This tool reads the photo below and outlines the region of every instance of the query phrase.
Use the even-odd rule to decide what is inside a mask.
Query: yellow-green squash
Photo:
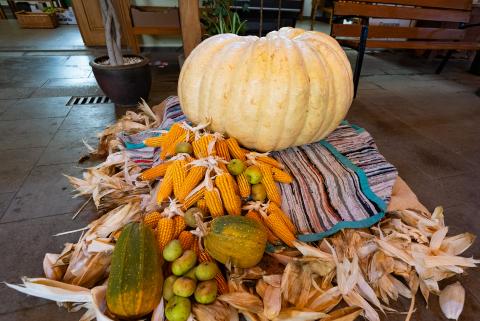
[[[228,215],[219,217],[213,220],[210,225],[210,229],[204,239],[204,244],[207,251],[210,255],[218,261],[224,264],[230,260],[233,266],[243,268],[249,268],[257,265],[263,256],[267,240],[267,235],[262,225],[258,222],[249,218],[241,216],[234,216]]]
[[[142,223],[130,223],[123,230],[116,244],[113,254],[107,288],[106,300],[109,311],[123,319],[135,319],[143,316],[151,312],[159,303],[161,298],[163,281],[162,267],[161,266],[162,262],[157,249],[154,233],[152,229]]]

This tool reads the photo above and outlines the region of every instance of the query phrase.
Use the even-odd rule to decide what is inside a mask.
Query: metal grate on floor
[[[109,103],[112,101],[106,96],[72,96],[67,103],[66,106],[80,105],[95,104],[104,104]]]

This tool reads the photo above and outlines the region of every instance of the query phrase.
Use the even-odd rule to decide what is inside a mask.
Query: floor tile
[[[31,119],[43,118],[64,117],[68,114],[70,107],[65,105],[71,97],[46,97],[44,98],[36,98],[20,99],[10,105],[4,113],[0,115],[0,120],[8,120]]]
[[[35,97],[55,97],[68,95],[69,96],[91,96],[104,95],[100,88],[96,86],[80,86],[76,87],[45,87],[39,88],[30,96]]]
[[[73,198],[72,189],[67,179],[62,174],[80,176],[82,170],[74,164],[64,164],[58,165],[38,166],[33,169],[16,195],[0,222],[2,223],[22,220],[74,212],[78,210],[85,200],[78,198]]]
[[[72,213],[63,215],[46,217],[32,220],[4,224],[0,224],[0,245],[1,243],[0,254],[2,258],[2,266],[0,270],[0,280],[12,283],[19,283],[22,276],[35,277],[41,277],[43,273],[42,261],[45,253],[60,253],[65,242],[77,242],[80,234],[76,233],[55,237],[53,235],[60,232],[77,229],[85,226],[94,217],[88,216],[79,216],[77,220],[72,220]],[[28,308],[43,305],[48,302],[46,300],[27,296],[8,288],[2,284],[0,287],[0,302],[9,304],[0,304],[0,315],[6,313],[18,310],[22,308]],[[57,320],[63,320],[62,317]]]
[[[15,194],[14,192],[8,192],[6,193],[0,193],[0,217],[2,217],[4,213],[7,209],[9,205]]]
[[[25,321],[29,320],[42,321],[51,321],[55,320],[70,321],[78,321],[82,315],[85,311],[87,310],[83,309],[78,312],[73,313],[69,313],[63,308],[57,306],[57,304],[52,302],[28,308],[24,308],[17,311],[3,314],[0,314],[0,321]],[[45,299],[40,302],[46,301]]]
[[[73,107],[60,128],[63,129],[94,128],[105,127],[110,124],[111,124],[116,120],[115,107],[113,104],[98,104],[96,105],[78,105]]]
[[[41,158],[38,163],[40,165],[46,165],[78,162],[80,158],[89,153],[83,142],[84,139],[88,144],[94,148],[97,146],[98,140],[97,134],[101,132],[104,128],[100,127],[98,128],[85,128],[75,129],[59,130],[45,150]]]
[[[44,149],[42,148],[27,148],[23,149],[14,149],[3,151],[0,155],[0,193],[11,192],[16,192],[21,186],[23,182],[41,156]]]
[[[0,99],[11,99],[26,98],[30,96],[35,90],[37,88],[30,87],[24,88],[20,88],[16,87],[16,88],[11,87],[8,87],[4,88],[0,88]]]
[[[44,119],[32,119],[16,120],[0,121],[0,150],[24,148],[37,147],[46,147],[61,124],[64,118],[46,118]]]

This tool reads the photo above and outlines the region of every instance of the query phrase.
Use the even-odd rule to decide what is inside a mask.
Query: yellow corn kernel
[[[186,167],[187,161],[182,159],[178,159],[180,160],[175,160],[171,166],[172,170],[172,175],[173,191],[175,198],[179,199],[180,192],[181,190],[187,175],[187,171]]]
[[[206,202],[207,201],[203,198],[201,198],[201,199],[197,201],[197,206],[204,214],[208,213],[208,208]]]
[[[206,171],[206,167],[202,166],[193,166],[189,171],[182,185],[178,194],[177,199],[181,202],[183,202],[190,192],[204,179]]]
[[[157,203],[160,204],[167,199],[169,198],[172,193],[173,189],[173,167],[169,166],[163,179],[160,183],[157,193]]]
[[[280,205],[282,201],[280,192],[273,178],[273,177],[270,166],[260,164],[259,167],[262,174],[262,179],[261,181],[265,188],[267,195],[268,199],[272,202],[276,203]]]
[[[213,218],[214,217],[218,217],[224,215],[224,210],[220,194],[217,188],[213,188],[212,190],[207,190],[206,188],[204,195],[207,207]]]
[[[202,198],[204,197],[205,189],[205,187],[203,187],[190,196],[188,198],[188,195],[182,206],[182,210],[186,211],[187,209],[191,207],[195,204]]]
[[[255,158],[255,160],[270,165],[270,166],[275,167],[279,169],[283,169],[284,167],[284,165],[272,157],[268,156],[259,156]]]
[[[215,144],[215,150],[217,155],[226,161],[230,161],[231,159],[230,154],[228,149],[228,145],[226,141],[222,139],[221,140],[217,140]]]
[[[293,234],[297,234],[296,228],[295,226],[287,215],[278,205],[274,203],[270,203],[268,208],[267,209],[267,213],[271,215],[276,215],[280,218],[281,218],[285,225]]]
[[[215,149],[212,150],[210,154],[208,151],[208,148],[210,143],[214,138],[213,136],[209,134],[205,134],[197,140],[195,140],[192,144],[193,149],[195,157],[198,159],[200,158],[204,158],[211,155],[216,155]]]
[[[260,223],[265,229],[267,233],[267,238],[269,243],[274,244],[278,244],[280,240],[279,239],[279,238],[275,236],[272,232],[266,225],[263,220],[261,216],[257,211],[253,210],[249,210],[245,216],[246,217],[253,219]]]
[[[183,217],[178,215],[177,215],[173,217],[174,224],[175,226],[175,230],[174,234],[173,239],[177,239],[181,232],[185,230],[186,226],[186,223]]]
[[[250,196],[251,192],[251,186],[247,179],[246,175],[243,173],[241,174],[236,176],[237,184],[239,188],[240,195],[242,198],[246,198]]]
[[[162,217],[158,222],[156,233],[157,243],[158,247],[161,252],[163,252],[163,250],[168,243],[169,242],[174,239],[175,225],[173,219],[165,217]]]
[[[197,257],[198,258],[200,257],[201,251],[198,237],[194,235],[194,239],[192,244],[192,248],[191,249],[193,250]]]
[[[295,240],[295,236],[289,229],[285,224],[281,217],[275,214],[271,214],[264,218],[264,221],[267,227],[281,240],[286,244],[291,247],[293,246],[293,241]]]
[[[184,230],[179,234],[178,239],[184,251],[192,249],[194,241],[195,241],[195,237],[190,231],[186,231]]]
[[[246,159],[246,154],[244,150],[239,146],[238,142],[235,138],[231,137],[226,140],[229,152],[231,156],[231,157],[245,161]]]
[[[167,170],[167,169],[171,164],[171,162],[165,162],[150,168],[141,173],[140,178],[142,180],[151,180],[164,176]]]
[[[143,223],[148,226],[154,229],[156,228],[161,217],[161,214],[158,212],[156,210],[145,215],[143,219]]]
[[[143,142],[146,146],[151,147],[156,147],[154,148],[162,147],[162,146],[166,139],[166,134],[157,136],[153,137],[150,137],[144,140]]]
[[[241,215],[241,200],[239,196],[235,190],[235,185],[233,185],[234,180],[229,173],[223,173],[215,178],[215,186],[219,189],[222,200],[226,210],[229,215]]]
[[[293,179],[290,174],[276,167],[271,167],[272,174],[275,181],[288,184],[292,183]]]

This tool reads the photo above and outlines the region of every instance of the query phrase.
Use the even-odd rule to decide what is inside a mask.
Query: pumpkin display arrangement
[[[371,229],[345,230],[310,246],[298,241],[296,227],[282,208],[281,184],[291,184],[293,178],[285,167],[267,152],[318,141],[335,129],[347,113],[353,94],[351,69],[343,51],[335,40],[325,34],[284,27],[263,38],[226,34],[214,36],[201,43],[186,60],[181,72],[178,88],[182,109],[190,122],[176,122],[159,132],[162,120],[155,109],[141,103],[139,113],[130,112],[102,133],[96,155],[107,156],[105,161],[84,171],[82,178],[67,176],[77,193],[92,200],[101,216],[86,227],[77,243],[68,243],[60,254],[46,253],[43,265],[46,278],[24,279],[22,285],[6,284],[18,291],[56,301],[70,310],[88,309],[81,320],[222,321],[240,321],[240,314],[248,321],[278,321],[297,320],[352,321],[361,315],[370,321],[378,321],[389,302],[403,296],[412,300],[407,319],[413,314],[415,295],[419,289],[427,301],[430,293],[438,294],[448,317],[457,318],[461,312],[465,293],[459,284],[440,294],[438,282],[480,262],[458,256],[471,245],[475,237],[468,233],[448,238],[441,207],[431,215],[408,210],[391,213],[385,221]],[[119,137],[123,134],[141,134],[148,130],[160,134],[143,140],[142,144],[155,152],[155,161],[148,169],[131,159]]]

